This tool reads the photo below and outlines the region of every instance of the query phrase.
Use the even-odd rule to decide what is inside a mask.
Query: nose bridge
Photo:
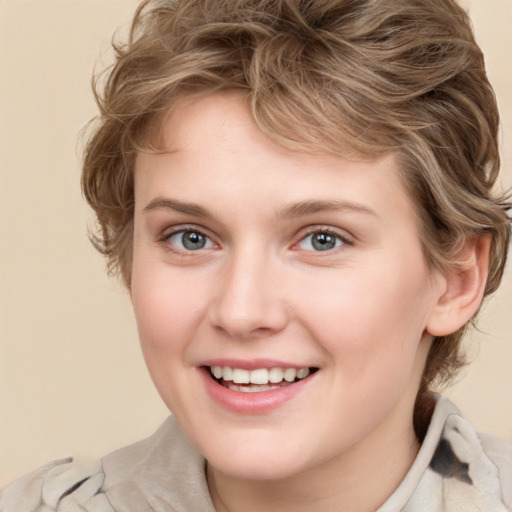
[[[233,337],[240,338],[245,338],[267,334],[281,330],[286,323],[286,309],[274,281],[276,263],[266,251],[248,244],[234,251],[226,261],[220,275],[218,292],[212,306],[212,320],[215,326]]]

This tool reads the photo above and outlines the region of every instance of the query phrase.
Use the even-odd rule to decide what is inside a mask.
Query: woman
[[[123,279],[131,295],[146,363],[157,389],[173,415],[151,438],[104,457],[99,467],[83,467],[68,460],[57,461],[17,481],[2,494],[2,510],[38,510],[129,510],[289,510],[414,511],[511,510],[512,449],[506,444],[475,432],[452,403],[429,392],[434,384],[450,380],[461,365],[460,339],[485,297],[497,289],[505,265],[510,231],[509,200],[492,193],[500,164],[497,148],[498,112],[466,14],[451,0],[428,2],[244,1],[144,2],[137,13],[128,45],[118,48],[118,56],[99,98],[101,117],[86,148],[82,181],[85,196],[98,217],[100,230],[93,242]]]

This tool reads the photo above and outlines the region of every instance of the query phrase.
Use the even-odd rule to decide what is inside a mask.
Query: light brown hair
[[[498,135],[499,117],[494,94],[486,76],[483,55],[475,41],[467,14],[452,0],[197,0],[169,1],[146,0],[137,10],[127,43],[115,45],[116,61],[101,81],[97,98],[101,113],[86,146],[82,182],[84,194],[97,215],[99,231],[93,238],[96,247],[107,257],[110,271],[119,271],[126,285],[130,286],[133,208],[133,174],[136,151],[157,148],[154,129],[181,95],[231,89],[241,90],[251,105],[253,116],[262,130],[283,145],[300,151],[325,152],[371,160],[392,151],[399,156],[403,178],[416,204],[420,234],[426,258],[432,268],[445,273],[456,265],[467,240],[485,233],[491,238],[491,260],[485,296],[496,290],[503,274],[510,236],[509,199],[494,192],[499,169]],[[466,326],[448,336],[436,338],[429,353],[419,397],[430,385],[448,382],[463,363],[460,341]]]

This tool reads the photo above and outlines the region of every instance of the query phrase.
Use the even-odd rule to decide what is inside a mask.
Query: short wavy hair
[[[484,295],[492,293],[499,285],[505,265],[510,237],[509,197],[494,192],[500,164],[497,137],[500,121],[494,93],[486,75],[483,55],[475,41],[468,14],[453,0],[146,0],[138,8],[126,43],[114,43],[116,62],[94,82],[100,114],[85,147],[82,181],[84,195],[96,214],[99,227],[91,239],[107,259],[110,272],[118,272],[130,288],[134,203],[134,162],[138,150],[155,148],[159,124],[181,95],[236,89],[245,95],[260,129],[287,148],[373,159],[392,151],[398,155],[404,182],[416,204],[420,236],[426,259],[431,267],[443,273],[455,267],[468,240],[483,233],[491,237],[490,271]],[[464,361],[460,342],[466,326],[453,334],[435,339],[428,357],[420,391],[450,381]]]

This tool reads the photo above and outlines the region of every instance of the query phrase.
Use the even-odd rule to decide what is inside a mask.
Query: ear
[[[443,336],[453,333],[465,324],[477,311],[482,301],[487,280],[490,254],[490,235],[481,235],[468,241],[456,270],[450,271],[445,275],[441,276],[442,285],[442,291],[428,319],[426,331],[434,337]]]

